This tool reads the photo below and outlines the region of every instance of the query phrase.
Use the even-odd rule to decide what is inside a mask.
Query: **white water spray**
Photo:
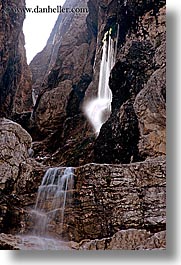
[[[103,123],[109,118],[111,111],[112,96],[112,92],[109,87],[109,79],[111,71],[114,65],[115,65],[117,49],[118,33],[117,34],[117,36],[115,40],[111,38],[112,29],[110,29],[108,33],[107,31],[104,36],[103,43],[102,54],[102,58],[100,68],[98,91],[98,93],[97,98],[89,102],[85,108],[85,113],[88,118],[94,129],[96,134],[99,134],[101,128]],[[119,31],[119,25],[118,28],[117,32],[120,32]]]

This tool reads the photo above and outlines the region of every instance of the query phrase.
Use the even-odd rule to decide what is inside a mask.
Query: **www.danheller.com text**
[[[47,7],[41,7],[37,5],[38,6],[31,8],[33,7],[16,7],[18,6],[10,7],[11,6],[7,7],[6,6],[5,13],[15,12],[13,13],[36,13],[34,14],[43,13],[59,13],[57,14],[66,13],[89,13],[89,9],[86,7],[62,7],[61,5],[55,6],[57,7],[52,7],[48,5]]]

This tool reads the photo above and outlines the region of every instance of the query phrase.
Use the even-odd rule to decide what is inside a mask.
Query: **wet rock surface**
[[[166,249],[166,232],[164,231],[156,233],[151,233],[144,230],[129,229],[127,230],[121,230],[116,233],[111,237],[101,239],[91,240],[86,239],[78,243],[73,241],[69,242],[54,240],[50,238],[38,238],[31,236],[14,236],[10,234],[0,234],[0,249],[3,250],[64,250],[145,250],[143,249],[152,250],[162,250]]]
[[[21,242],[20,239],[17,239],[19,238],[12,235],[8,234],[10,235],[4,234],[0,234],[0,250],[19,250],[20,248],[18,246],[19,243]]]

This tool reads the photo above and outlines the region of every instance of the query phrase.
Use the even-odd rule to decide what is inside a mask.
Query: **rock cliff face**
[[[74,199],[72,203],[72,209],[67,209],[66,215],[69,216],[65,222],[65,235],[67,230],[69,235],[73,240],[78,241],[86,238],[93,239],[102,238],[112,236],[119,230],[136,229],[145,229],[153,233],[166,229],[166,196],[165,162],[161,158],[144,162],[127,165],[104,165],[92,164],[75,169],[75,189]]]
[[[75,1],[66,1],[65,6],[71,7],[88,8],[92,11],[91,15],[86,12],[80,13],[65,14],[59,17],[44,50],[34,58],[30,65],[33,75],[33,88],[39,96],[34,109],[34,121],[33,138],[36,142],[35,147],[37,156],[47,156],[47,148],[51,152],[55,154],[53,158],[49,163],[54,164],[58,162],[64,164],[69,160],[69,163],[74,165],[81,164],[85,161],[77,151],[84,152],[83,156],[87,158],[87,162],[91,162],[91,158],[89,145],[92,140],[92,137],[89,129],[89,125],[80,109],[81,103],[84,97],[85,92],[92,79],[94,58],[96,45],[97,19],[94,6],[86,0],[77,0]],[[88,150],[86,153],[85,144]]]
[[[64,40],[64,35],[66,39],[68,37],[67,42],[74,39],[74,43],[67,43],[73,47],[76,43],[75,36],[75,32],[73,37],[70,31],[73,25],[76,29],[76,35],[82,30],[77,28],[85,23],[86,13],[82,17],[80,14],[75,15],[74,13],[65,14],[67,13],[62,13],[58,18],[45,47],[41,52],[37,54],[30,64],[30,66],[32,73],[32,78],[33,88],[38,96],[42,88],[47,85],[48,77],[57,60],[60,55],[59,50],[60,46],[64,46],[63,50],[64,50],[62,61],[64,61],[67,55],[66,46],[67,46]],[[70,8],[70,7],[75,8],[79,7],[80,8],[87,8],[87,1],[73,0],[67,0],[64,6]],[[81,32],[81,36],[79,36],[79,40],[81,39],[83,32]],[[65,64],[65,65],[68,70],[68,65]],[[56,70],[60,72],[61,68]],[[78,50],[79,45],[77,45]],[[70,55],[72,52],[70,50]],[[60,68],[60,63],[58,67]],[[69,58],[71,57],[69,54]],[[73,23],[76,22],[76,24]],[[74,60],[75,62],[75,57]]]
[[[0,116],[3,117],[3,116],[10,117],[14,112],[18,112],[29,111],[32,109],[31,90],[31,74],[26,62],[26,58],[24,46],[24,37],[22,31],[22,27],[24,19],[24,13],[18,13],[18,14],[13,11],[13,8],[19,7],[23,8],[25,5],[25,0],[17,1],[8,1],[0,1],[0,53],[1,57],[0,72]]]
[[[65,6],[89,7],[89,13],[60,15],[44,50],[35,57],[31,63],[31,67],[34,92],[39,96],[30,119],[31,102],[30,77],[28,68],[26,63],[22,30],[24,15],[5,11],[8,4],[24,6],[24,1],[1,1],[0,34],[0,44],[2,63],[0,69],[0,116],[13,117],[18,123],[2,118],[0,118],[0,232],[8,234],[25,233],[31,231],[33,224],[31,210],[36,201],[37,191],[47,167],[52,166],[73,166],[75,175],[72,204],[66,207],[62,234],[60,216],[51,224],[50,231],[55,236],[62,236],[69,239],[72,249],[135,249],[166,249],[166,223],[165,130],[166,123],[165,104],[166,97],[165,80],[165,33],[166,29],[165,14],[165,1],[147,0],[143,1],[137,0],[100,0],[67,0]],[[84,105],[97,94],[101,55],[102,39],[106,30],[119,24],[118,52],[115,65],[112,69],[109,84],[113,94],[112,113],[101,129],[100,134],[96,137],[83,112]],[[0,249],[21,249],[22,237],[0,234]],[[28,130],[23,129],[20,124]]]

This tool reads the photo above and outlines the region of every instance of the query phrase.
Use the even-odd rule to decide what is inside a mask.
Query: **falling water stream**
[[[100,68],[99,79],[98,91],[97,98],[96,98],[88,103],[85,108],[85,112],[97,135],[98,135],[103,124],[108,118],[110,116],[111,110],[112,96],[112,92],[109,86],[109,80],[110,74],[112,69],[115,64],[117,51],[117,45],[119,29],[119,25],[118,24],[117,35],[115,39],[114,40],[111,36],[112,29],[105,33],[103,41],[102,56]]]
[[[52,168],[48,169],[44,176],[41,184],[38,190],[37,200],[34,208],[31,212],[32,217],[34,225],[32,230],[31,235],[22,236],[23,243],[22,245],[22,249],[35,249],[44,250],[48,249],[51,250],[66,249],[70,249],[67,243],[64,242],[59,239],[55,239],[53,235],[57,233],[60,236],[63,231],[64,219],[65,207],[71,203],[72,192],[74,183],[74,175],[73,168],[69,167],[65,168]],[[57,223],[58,221],[58,228],[56,228]]]

